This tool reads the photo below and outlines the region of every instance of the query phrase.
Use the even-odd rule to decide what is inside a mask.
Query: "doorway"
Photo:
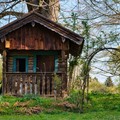
[[[36,71],[39,72],[54,72],[54,70],[55,64],[54,66],[55,62],[54,63],[55,59],[54,55],[38,55],[37,58],[37,66]]]

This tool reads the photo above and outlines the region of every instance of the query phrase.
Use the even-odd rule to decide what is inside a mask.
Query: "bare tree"
[[[6,16],[11,15],[17,17],[21,17],[26,11],[30,12],[31,11],[36,10],[43,15],[48,18],[52,20],[57,21],[58,17],[59,9],[59,0],[4,0],[0,2],[0,19]],[[27,5],[27,10],[22,10],[21,8],[21,4]]]

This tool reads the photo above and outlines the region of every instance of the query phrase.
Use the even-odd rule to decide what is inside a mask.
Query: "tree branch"
[[[2,2],[4,1],[0,2],[0,4],[6,4],[11,3],[17,0],[12,0],[10,1],[6,1]]]
[[[0,13],[0,19],[8,15],[10,15],[18,17],[24,16],[22,15],[25,13],[13,11],[8,11]]]

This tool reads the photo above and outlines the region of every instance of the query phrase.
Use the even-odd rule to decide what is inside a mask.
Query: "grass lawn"
[[[102,112],[91,112],[82,114],[70,112],[66,112],[54,113],[50,114],[44,113],[40,113],[37,115],[2,115],[0,116],[0,120],[120,120],[120,112],[114,111],[106,111]]]
[[[85,107],[85,112],[81,114],[75,109],[67,108],[62,104],[69,101],[65,100],[61,100],[61,99],[56,101],[52,98],[42,98],[38,96],[31,95],[27,95],[23,97],[4,96],[0,96],[0,120],[120,120],[120,95],[118,94],[90,94],[90,98],[89,105]],[[72,105],[72,103],[69,103],[69,105]]]

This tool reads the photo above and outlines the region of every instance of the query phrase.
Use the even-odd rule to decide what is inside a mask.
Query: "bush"
[[[111,93],[115,94],[118,93],[118,90],[116,86],[112,86],[108,87],[101,83],[97,81],[94,80],[90,82],[90,87],[89,88],[90,92],[95,93],[95,92],[98,93],[103,93],[101,94],[107,93]]]
[[[61,95],[61,91],[62,83],[61,79],[55,72],[53,77],[54,83],[54,91],[55,97],[60,96]]]
[[[96,92],[99,93],[97,92],[102,93],[106,93],[107,92],[106,87],[106,86],[102,84],[97,81],[91,81],[90,83],[90,87],[89,85],[90,92]]]
[[[82,91],[78,90],[77,91],[73,90],[72,92],[71,90],[69,97],[68,96],[67,101],[69,101],[71,103],[76,105],[76,108],[80,111],[78,112],[83,112],[82,107]],[[85,96],[85,98],[86,98],[86,97]]]
[[[116,110],[120,111],[120,98],[119,94],[103,93],[105,94],[101,93],[93,92],[95,93],[90,93],[89,96],[91,99],[90,100],[92,107],[90,108],[94,111],[99,111],[102,110],[100,111],[107,110]]]

